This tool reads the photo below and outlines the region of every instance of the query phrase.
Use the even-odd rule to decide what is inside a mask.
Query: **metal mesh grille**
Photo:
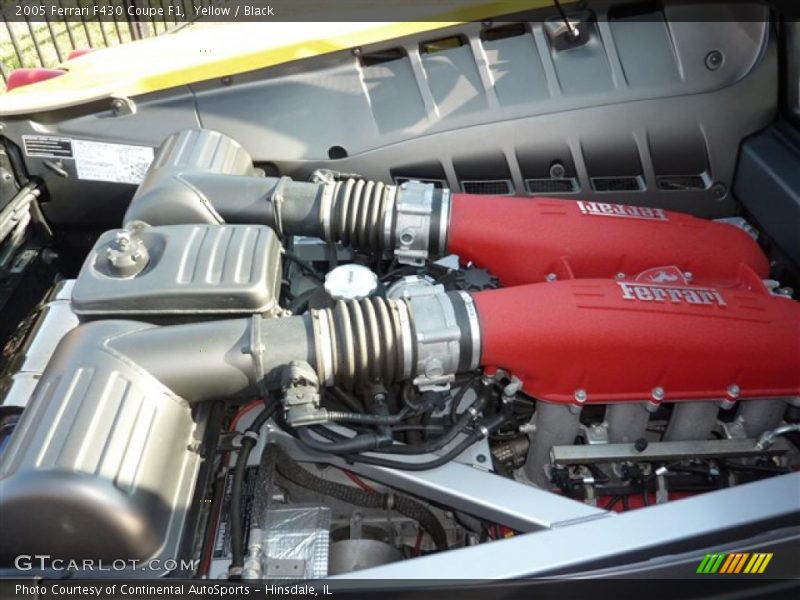
[[[707,183],[702,175],[678,175],[676,176],[658,176],[657,181],[658,189],[668,191],[703,190],[707,188]]]
[[[526,179],[525,182],[528,193],[535,194],[560,193],[573,193],[578,191],[578,181],[574,178],[561,178],[557,179],[551,178],[544,178],[542,179]]]
[[[640,191],[644,188],[641,177],[633,176],[627,176],[625,177],[595,177],[591,179],[593,189],[598,192]]]
[[[470,194],[491,195],[510,195],[514,192],[512,181],[507,179],[500,179],[496,180],[461,180],[461,186],[463,191]]]

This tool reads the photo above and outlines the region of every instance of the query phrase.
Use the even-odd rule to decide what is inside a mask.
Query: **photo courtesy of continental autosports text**
[[[18,0],[0,6],[0,599],[86,598],[152,600],[258,597],[333,597],[337,600],[465,600],[797,598],[800,591],[800,40],[800,3],[770,0]]]
[[[230,597],[283,595],[292,597],[305,596],[332,595],[328,585],[304,584],[296,584],[283,586],[275,585],[254,585],[194,582],[169,584],[163,583],[106,583],[98,584],[52,583],[46,586],[38,585],[14,584],[14,593],[18,596],[34,595],[60,597],[94,597],[105,598],[128,597],[142,598],[147,597],[169,597],[182,598],[205,597],[221,598]]]

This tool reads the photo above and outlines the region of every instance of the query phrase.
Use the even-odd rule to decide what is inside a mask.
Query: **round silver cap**
[[[378,284],[378,279],[375,273],[365,266],[350,264],[337,267],[328,273],[325,278],[324,288],[331,298],[335,300],[353,300],[365,298],[374,293]]]

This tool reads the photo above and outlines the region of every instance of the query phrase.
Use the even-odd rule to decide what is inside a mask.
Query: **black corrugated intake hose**
[[[348,503],[364,507],[394,510],[418,522],[431,537],[438,550],[442,551],[448,548],[446,532],[437,518],[424,504],[410,497],[398,494],[371,493],[359,488],[330,481],[317,477],[303,468],[288,456],[279,446],[272,444],[265,448],[269,455],[266,461],[274,460],[278,472],[284,477],[298,486],[315,491],[326,496],[333,497]]]
[[[244,522],[242,511],[242,493],[244,485],[244,478],[250,454],[257,441],[262,428],[269,418],[273,416],[281,404],[274,400],[266,406],[257,416],[245,433],[242,439],[235,466],[231,492],[230,516],[231,520],[231,545],[232,559],[229,569],[229,579],[240,579],[244,560],[244,534],[243,530]]]
[[[333,367],[336,378],[342,388],[351,391],[379,381],[388,386],[402,378],[404,366],[403,331],[396,301],[376,297],[353,301],[338,301],[333,309],[326,309],[331,327],[331,345],[333,349]]]
[[[389,204],[388,186],[380,182],[349,178],[335,183],[331,208],[331,233],[336,241],[340,241],[343,245],[366,251],[381,251],[391,248],[392,240],[386,238],[384,224]]]

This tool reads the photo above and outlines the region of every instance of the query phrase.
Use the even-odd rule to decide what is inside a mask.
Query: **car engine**
[[[767,257],[744,219],[707,220],[670,210],[599,201],[462,194],[423,180],[389,184],[331,170],[317,170],[308,182],[265,175],[236,140],[209,129],[193,128],[171,135],[162,143],[119,228],[100,235],[75,279],[61,281],[41,307],[5,387],[6,403],[26,405],[20,416],[3,423],[0,506],[5,532],[0,542],[0,565],[11,566],[20,553],[109,561],[194,560],[181,574],[219,579],[312,579],[340,575],[517,536],[547,526],[599,518],[788,473],[798,466],[798,449],[791,441],[800,424],[800,305],[773,275]]]

